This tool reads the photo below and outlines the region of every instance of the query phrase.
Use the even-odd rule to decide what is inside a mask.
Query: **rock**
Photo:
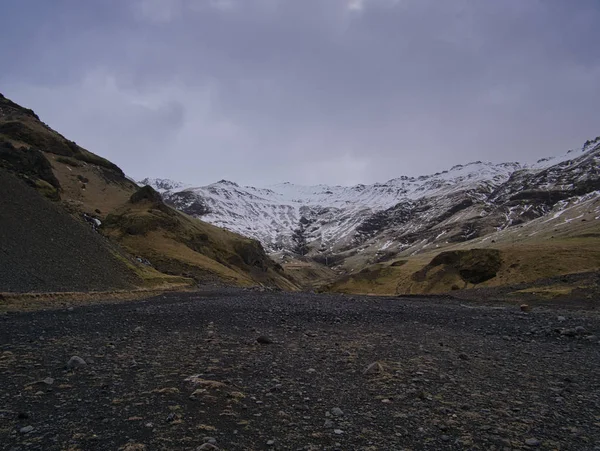
[[[575,332],[580,335],[584,334],[586,331],[585,327],[581,326],[577,326],[576,328],[575,326]]]
[[[146,451],[146,445],[139,443],[129,443],[122,448],[119,448],[123,451]]]
[[[382,374],[384,372],[384,368],[382,364],[379,362],[374,362],[367,366],[367,367],[363,372],[363,374],[368,375]]]
[[[204,443],[207,443],[215,445],[217,442],[217,440],[213,437],[204,437],[203,439]]]
[[[530,438],[525,440],[525,444],[528,446],[536,447],[540,445],[541,442],[538,439],[534,438]]]
[[[267,446],[273,446],[275,443],[275,441],[273,440],[269,440],[266,442]]]
[[[333,428],[334,426],[334,424],[332,420],[328,419],[326,419],[324,425],[325,428]]]
[[[208,443],[204,443],[204,444],[197,448],[196,447],[196,451],[217,450],[219,450],[220,449],[216,446],[212,444]]]
[[[19,432],[23,434],[26,434],[31,432],[35,429],[34,428],[33,426],[27,426],[22,428],[21,428]]]
[[[566,321],[566,317],[562,316],[558,316],[557,319],[557,321],[562,322]]]
[[[52,385],[54,383],[54,379],[50,377],[46,377],[48,378],[43,379],[42,382],[43,383],[47,385]]]
[[[521,304],[520,306],[520,310],[523,312],[531,312],[531,307],[527,304]]]
[[[85,360],[77,356],[72,356],[67,363],[67,367],[70,368],[76,368],[85,366],[86,364]]]
[[[574,337],[577,335],[577,331],[574,329],[569,328],[561,330],[560,334],[564,336],[570,337]]]
[[[265,336],[260,336],[255,340],[260,344],[272,344],[273,342],[269,337]]]
[[[589,335],[585,337],[586,340],[594,342],[598,341],[598,337],[595,335]]]
[[[464,360],[468,360],[470,359],[468,355],[465,353],[461,353],[458,355],[459,359]]]
[[[315,373],[316,373],[316,369],[312,368],[309,368],[307,371],[307,373],[312,373],[310,374]]]
[[[344,413],[339,407],[335,407],[331,409],[331,414],[335,416],[343,416],[344,414]]]
[[[334,429],[334,433],[337,435],[340,435],[344,433],[344,431],[340,429]]]

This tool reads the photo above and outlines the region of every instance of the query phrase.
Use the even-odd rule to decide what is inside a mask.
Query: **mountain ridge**
[[[396,250],[409,247],[419,241],[426,240],[431,244],[447,244],[447,240],[464,241],[529,221],[549,213],[559,201],[600,190],[600,137],[587,141],[579,151],[572,150],[562,155],[540,159],[533,164],[473,162],[455,165],[448,170],[418,177],[403,176],[368,185],[341,186],[319,185],[307,186],[283,183],[261,187],[243,186],[224,180],[201,187],[169,182],[175,189],[164,189],[162,194],[166,202],[189,214],[238,233],[258,239],[270,253],[287,252],[305,253],[310,256],[335,255],[360,251],[362,247],[379,247],[375,252],[384,251],[396,244]],[[143,179],[141,183],[152,183],[152,179]]]

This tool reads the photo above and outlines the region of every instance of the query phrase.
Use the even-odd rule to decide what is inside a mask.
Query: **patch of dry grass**
[[[160,288],[129,290],[118,290],[102,292],[69,292],[47,293],[0,293],[0,312],[12,312],[46,310],[98,304],[131,301],[157,296],[169,291],[175,291],[182,292],[195,290],[188,283],[177,285],[173,284]]]

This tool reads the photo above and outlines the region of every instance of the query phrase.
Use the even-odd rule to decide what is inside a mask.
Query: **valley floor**
[[[600,317],[595,310],[559,310],[546,307],[523,313],[513,306],[470,303],[439,298],[383,298],[260,292],[223,289],[192,293],[171,293],[146,300],[21,313],[7,313],[0,315],[0,450],[185,450],[208,449],[237,450],[353,450],[536,449],[591,450],[600,448]],[[67,369],[67,363],[74,355],[85,359],[86,365]]]

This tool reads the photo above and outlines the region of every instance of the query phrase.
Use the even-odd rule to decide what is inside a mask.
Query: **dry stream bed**
[[[194,293],[171,293],[146,300],[21,313],[5,313],[0,316],[0,449],[5,450],[323,450],[509,450],[513,449],[600,450],[600,316],[596,310],[537,308],[526,314],[513,306],[470,303],[439,299],[376,298],[288,293],[265,293],[227,289]]]

